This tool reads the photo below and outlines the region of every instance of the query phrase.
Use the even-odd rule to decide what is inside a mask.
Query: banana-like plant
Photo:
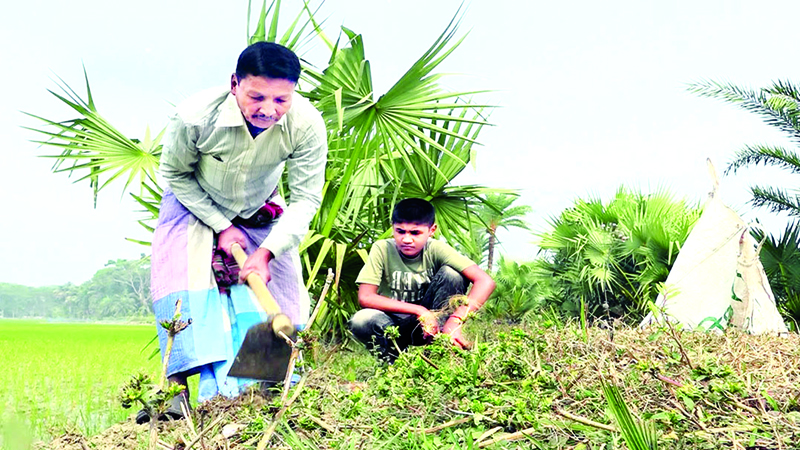
[[[779,310],[789,325],[797,332],[800,321],[800,222],[795,220],[787,224],[783,233],[779,236],[771,235],[765,236],[765,232],[758,228],[753,230],[753,234],[759,242],[763,241],[760,258],[777,302]]]

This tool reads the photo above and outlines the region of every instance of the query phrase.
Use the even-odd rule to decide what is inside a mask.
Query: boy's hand
[[[433,313],[427,310],[423,314],[418,315],[418,319],[422,327],[423,332],[423,336],[426,338],[432,337],[438,334],[439,330],[438,323]]]
[[[467,350],[471,348],[472,343],[468,341],[461,331],[463,330],[459,327],[453,330],[449,333],[451,340],[453,344],[458,346],[463,349]]]
[[[458,345],[461,349],[469,349],[472,345],[463,334],[463,323],[460,318],[452,315],[445,324],[442,331],[444,333],[450,335],[451,341],[454,345]]]

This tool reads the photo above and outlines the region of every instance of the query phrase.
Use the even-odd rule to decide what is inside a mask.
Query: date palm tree
[[[737,85],[708,81],[701,81],[689,85],[689,90],[701,96],[719,99],[761,116],[768,125],[775,127],[785,134],[794,147],[800,144],[800,88],[788,81],[779,80],[770,86],[755,90],[743,88]],[[776,145],[748,144],[736,153],[733,160],[728,164],[725,173],[735,173],[741,169],[760,165],[777,167],[795,174],[800,174],[800,157],[797,152],[797,148],[789,148]],[[800,216],[800,197],[797,190],[778,186],[755,185],[751,187],[751,203],[755,206],[768,208],[772,212],[786,212],[791,216]]]

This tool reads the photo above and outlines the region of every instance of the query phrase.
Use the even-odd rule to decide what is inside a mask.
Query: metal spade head
[[[284,381],[290,359],[292,348],[284,339],[275,335],[271,322],[265,322],[251,327],[248,331],[229,372],[229,376],[262,380],[274,382],[280,382]],[[296,333],[292,333],[291,339],[296,339]]]

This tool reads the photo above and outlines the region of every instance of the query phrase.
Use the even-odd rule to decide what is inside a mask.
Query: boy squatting
[[[388,326],[397,326],[400,334],[396,344],[402,350],[411,345],[424,345],[440,332],[448,334],[455,345],[466,348],[471,345],[462,334],[462,324],[470,312],[478,310],[494,290],[495,284],[491,277],[476,264],[442,241],[430,239],[436,229],[434,206],[427,201],[415,197],[397,202],[392,215],[393,238],[378,241],[373,245],[366,264],[357,278],[359,303],[362,308],[351,319],[349,325],[354,335],[370,349],[375,349],[381,357],[392,361],[398,356],[393,343],[384,336]],[[469,304],[459,306],[451,314],[438,316],[432,312],[447,307],[450,296],[465,293],[471,282],[473,286],[468,295]]]

